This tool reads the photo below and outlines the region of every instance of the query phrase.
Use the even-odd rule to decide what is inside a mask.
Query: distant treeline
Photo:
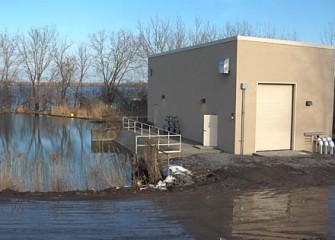
[[[115,113],[116,108],[121,113],[131,115],[146,115],[147,95],[147,85],[139,83],[121,84],[115,89],[115,97],[112,104],[104,104],[102,101],[105,91],[104,85],[100,84],[82,84],[78,90],[78,86],[74,85],[69,87],[66,94],[66,104],[62,103],[59,97],[62,90],[59,86],[52,84],[44,83],[39,86],[39,113],[48,114],[55,114],[56,110],[61,110],[60,109],[68,111],[86,110],[94,108],[99,108],[99,112],[107,112],[110,110]],[[34,100],[32,97],[33,87],[26,83],[15,84],[8,85],[0,85],[0,112],[13,112],[30,113],[35,112]],[[93,117],[89,114],[80,117]]]
[[[50,93],[45,91],[45,86],[56,86],[56,105],[68,105],[69,90],[80,99],[80,89],[84,86],[101,85],[104,89],[100,100],[107,104],[112,105],[118,94],[117,88],[123,83],[136,81],[143,82],[147,80],[147,60],[150,55],[208,42],[237,35],[255,36],[291,40],[297,40],[297,33],[293,31],[288,31],[269,24],[260,24],[256,26],[245,21],[227,22],[219,26],[196,17],[192,26],[187,26],[180,15],[174,18],[152,18],[147,22],[139,21],[135,32],[124,29],[112,32],[100,31],[93,33],[88,37],[86,42],[80,43],[74,43],[67,40],[66,36],[61,36],[55,28],[48,26],[37,28],[32,28],[26,32],[11,34],[0,30],[0,74],[1,98],[5,100],[10,97],[9,86],[14,83],[18,85],[29,85],[30,92],[25,97],[34,111],[39,112],[45,99]],[[329,42],[328,36],[332,37],[332,25],[328,26],[322,39]]]
[[[117,86],[122,87],[136,87],[138,88],[145,87],[149,86],[147,82],[122,82]],[[7,86],[31,86],[31,83],[29,82],[24,81],[18,82],[13,82],[7,81],[9,82],[0,82],[0,87]],[[84,82],[79,86],[86,87],[104,87],[104,84],[101,82]],[[40,85],[42,86],[57,87],[59,83],[55,82],[41,82]],[[76,87],[80,84],[76,82],[74,82],[69,85],[71,87]]]

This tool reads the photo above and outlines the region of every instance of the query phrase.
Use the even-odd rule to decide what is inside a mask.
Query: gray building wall
[[[218,144],[219,148],[232,153],[234,150],[235,120],[231,118],[231,114],[235,114],[236,58],[236,41],[230,40],[223,44],[216,44],[209,46],[188,49],[168,54],[153,56],[149,58],[149,84],[148,105],[148,114],[153,121],[154,111],[154,105],[158,105],[158,118],[157,125],[162,128],[167,115],[178,116],[181,127],[181,133],[183,137],[202,143],[203,141],[203,114],[218,114],[218,130],[220,133],[218,136]],[[218,61],[223,58],[230,58],[230,75],[225,75],[218,73]],[[205,105],[200,101],[203,98],[207,99]],[[164,95],[165,99],[160,98]]]

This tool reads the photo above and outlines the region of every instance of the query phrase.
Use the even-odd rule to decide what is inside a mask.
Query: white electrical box
[[[223,59],[219,61],[218,72],[222,74],[228,74],[229,72],[229,59],[227,58],[228,59]]]

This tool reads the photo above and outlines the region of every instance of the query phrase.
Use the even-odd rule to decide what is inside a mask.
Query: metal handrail
[[[138,154],[138,148],[147,146],[147,144],[140,144],[138,139],[145,139],[144,143],[148,139],[156,138],[158,142],[154,144],[156,144],[159,152],[162,153],[162,152],[169,153],[174,153],[181,152],[181,135],[176,133],[172,132],[141,122],[137,121],[139,118],[134,119],[127,117],[122,117],[122,127],[137,134],[136,138],[135,147],[135,153]],[[163,150],[164,146],[170,148],[171,146],[176,147],[176,149],[170,150]],[[165,144],[164,142],[165,139]]]

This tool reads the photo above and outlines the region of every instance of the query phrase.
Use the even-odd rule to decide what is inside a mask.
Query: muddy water
[[[218,193],[218,190],[196,192],[184,195],[179,200],[163,201],[159,203],[169,210],[170,216],[178,219],[189,233],[198,238],[205,239],[287,239],[321,238],[335,239],[335,188],[305,188],[307,189],[285,190],[270,190],[246,192],[241,192],[237,191],[229,193]]]
[[[123,186],[131,184],[131,160],[126,155],[113,152],[116,149],[97,143],[91,144],[91,129],[101,126],[84,120],[43,116],[8,114],[0,114],[0,190],[8,188],[21,192],[30,191],[34,192],[39,191],[45,192],[52,191],[63,191],[95,189],[103,189],[113,186]]]
[[[310,239],[316,238],[335,239],[335,188],[311,188],[291,190],[271,190],[244,192],[224,192],[216,188],[191,192],[175,193],[158,196],[140,196],[124,199],[78,200],[30,200],[18,198],[1,198],[0,203],[0,239],[160,239],[301,239],[305,238]]]

